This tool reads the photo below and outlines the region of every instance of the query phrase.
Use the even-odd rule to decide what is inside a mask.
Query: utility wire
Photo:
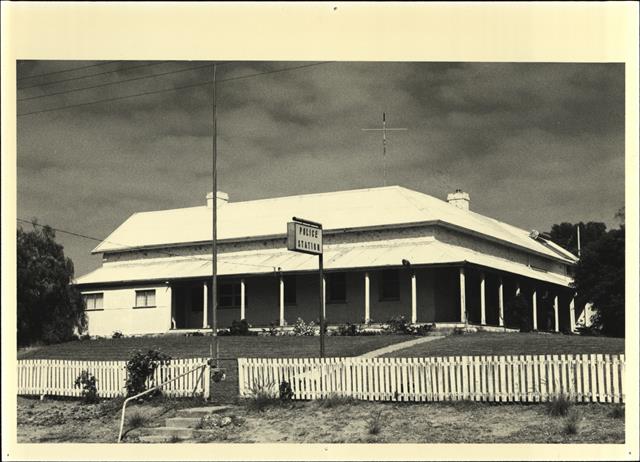
[[[17,79],[17,81],[20,81],[28,79],[46,76],[63,73],[70,72],[99,66],[122,62],[122,60],[118,61],[107,61],[81,67],[68,69],[57,71],[50,72],[28,76],[22,77]]]
[[[35,84],[19,88],[17,90],[24,90],[39,87],[47,86],[65,82],[86,79],[107,74],[119,72],[123,72],[144,67],[148,67],[153,66],[170,63],[168,61],[156,61],[158,62],[147,63],[140,65],[123,68],[92,74],[53,81]]]
[[[188,68],[149,75],[134,77],[127,79],[120,80],[112,82],[107,82],[90,86],[56,92],[42,95],[27,97],[17,99],[18,102],[37,99],[82,91],[83,91],[124,83],[141,80],[158,77],[174,74],[186,72],[212,66],[210,64]]]
[[[145,250],[128,245],[94,237],[79,233],[65,230],[47,225],[43,225],[33,221],[20,218],[17,218],[17,221],[43,228],[47,227],[57,232],[94,241],[107,243],[120,246],[125,248],[118,250],[129,250],[138,249],[142,251]],[[249,266],[266,268],[270,268],[277,272],[277,267],[270,265],[251,264],[226,260],[227,263],[236,264],[243,266]],[[153,249],[155,252],[172,257],[186,257],[183,255],[157,249]],[[199,260],[207,262],[211,262],[212,258],[192,256],[186,256],[190,260]],[[224,259],[218,260],[225,263]]]
[[[91,105],[106,102],[118,101],[132,98],[157,94],[166,92],[175,91],[203,86],[211,84],[212,80],[181,86],[156,90],[140,93],[115,97],[70,105],[51,108],[17,114],[18,117],[67,109]],[[286,68],[234,77],[223,79],[218,79],[217,82],[220,83],[251,78],[264,75],[294,70],[331,63],[333,62],[321,62],[311,64]]]

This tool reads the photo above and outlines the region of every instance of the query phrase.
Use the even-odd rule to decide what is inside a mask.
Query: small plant
[[[625,415],[625,407],[622,405],[617,405],[612,408],[612,409],[609,414],[610,417],[618,419],[624,419]]]
[[[195,332],[190,332],[183,334],[187,337],[195,337],[204,336],[204,334],[202,332],[198,331],[193,331]]]
[[[571,403],[565,394],[562,393],[552,398],[549,402],[548,401],[546,406],[548,414],[555,417],[562,416],[566,416],[571,408]]]
[[[378,411],[377,413],[374,413],[368,423],[368,433],[371,435],[376,435],[380,433],[381,429],[381,421],[382,411]]]
[[[83,370],[80,375],[76,378],[74,386],[76,388],[82,388],[82,393],[83,401],[87,404],[95,403],[98,402],[97,388],[96,383],[96,379],[88,370]]]
[[[124,337],[124,336],[121,331],[114,331],[112,335],[112,338],[115,339]]]
[[[279,398],[281,402],[287,402],[292,400],[294,395],[293,392],[292,388],[289,382],[283,380],[280,385],[279,390]]]
[[[466,334],[466,329],[463,327],[458,326],[454,328],[452,332],[453,335],[462,335]]]
[[[271,322],[269,328],[263,328],[262,331],[263,335],[272,336],[278,336],[279,332],[276,322]]]
[[[147,422],[147,418],[141,414],[137,413],[134,413],[129,415],[127,421],[127,425],[129,429],[134,429],[143,427]]]
[[[170,364],[171,357],[157,350],[150,350],[146,353],[139,351],[135,352],[126,364],[127,374],[126,384],[127,396],[132,396],[140,393],[146,390],[147,380],[152,377],[156,369],[161,366]]]
[[[563,432],[568,435],[573,435],[577,434],[579,430],[579,426],[580,418],[578,413],[574,410],[568,414],[568,416],[564,424],[563,428]]]
[[[339,406],[355,404],[358,402],[354,398],[342,395],[335,393],[330,393],[327,397],[317,400],[319,407],[328,408],[326,409],[334,408]]]
[[[179,443],[183,440],[181,438],[175,435],[172,435],[168,440],[167,442],[170,443]]]
[[[298,318],[293,326],[293,334],[297,336],[314,336],[316,331],[315,322],[311,321],[307,324],[302,318]]]
[[[279,401],[274,392],[274,383],[269,383],[262,385],[254,382],[254,385],[250,387],[249,394],[246,405],[249,410],[262,412],[265,408],[278,402]]]

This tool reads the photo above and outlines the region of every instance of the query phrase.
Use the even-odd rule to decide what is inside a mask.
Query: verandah
[[[508,306],[516,295],[520,294],[527,300],[533,329],[553,331],[574,330],[576,315],[573,289],[528,278],[469,265],[449,266],[413,267],[406,265],[402,267],[361,271],[332,271],[325,274],[323,288],[325,296],[324,314],[328,324],[355,323],[383,323],[394,317],[403,316],[412,323],[445,323],[505,327],[511,324]],[[232,321],[244,319],[254,326],[288,326],[300,318],[310,322],[319,319],[318,281],[317,275],[308,273],[274,273],[269,275],[219,278],[217,312],[220,327],[228,327]],[[212,303],[210,291],[210,280],[187,281],[172,283],[172,328],[209,328],[212,316]]]

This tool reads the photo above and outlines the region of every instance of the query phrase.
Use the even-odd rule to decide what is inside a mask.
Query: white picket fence
[[[410,358],[256,358],[238,358],[239,395],[246,398],[261,389],[277,394],[281,381],[287,381],[291,385],[295,399],[317,399],[335,395],[378,401],[441,401],[464,400],[500,402],[537,402],[546,401],[561,394],[576,402],[625,402],[624,383],[625,364],[624,355],[583,354],[579,355],[467,356]]]
[[[18,395],[49,395],[78,397],[82,395],[82,389],[74,386],[75,380],[85,369],[95,376],[98,396],[106,398],[111,398],[126,395],[125,385],[127,376],[126,367],[126,361],[79,361],[38,359],[36,360],[19,360],[17,373],[18,387]],[[209,392],[209,369],[206,358],[193,358],[189,359],[174,359],[167,365],[158,367],[151,378],[147,382],[148,387],[159,384],[199,366],[205,366],[204,369],[198,369],[173,382],[163,386],[162,390],[165,395],[173,397],[180,397],[191,396],[193,393],[208,396]]]

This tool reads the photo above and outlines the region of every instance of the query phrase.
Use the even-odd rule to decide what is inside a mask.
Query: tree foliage
[[[71,340],[76,332],[82,332],[86,327],[86,319],[82,297],[77,288],[71,285],[74,274],[73,262],[64,255],[63,246],[55,241],[55,232],[48,226],[34,226],[33,231],[24,231],[20,226],[17,230],[17,323],[18,345],[23,346],[39,342],[54,343]]]
[[[606,232],[606,225],[601,222],[592,222],[572,224],[567,222],[553,225],[550,232],[551,240],[562,247],[578,256],[577,233],[577,227],[580,226],[580,237],[581,249],[601,238]]]
[[[574,283],[578,297],[578,305],[582,306],[586,302],[591,302],[596,313],[592,322],[594,327],[606,335],[623,337],[625,321],[625,235],[624,218],[624,207],[617,211],[615,216],[621,223],[619,229],[606,230],[606,224],[597,222],[579,223],[581,227],[581,255],[574,272]],[[562,223],[552,227],[550,234],[553,241],[577,255],[576,224]]]
[[[593,242],[583,249],[580,261],[576,267],[575,276],[575,286],[582,299],[592,302],[596,312],[595,317],[592,321],[595,327],[600,329],[603,334],[620,337],[624,337],[625,315],[625,229],[623,225],[618,229],[610,230],[598,240]]]

